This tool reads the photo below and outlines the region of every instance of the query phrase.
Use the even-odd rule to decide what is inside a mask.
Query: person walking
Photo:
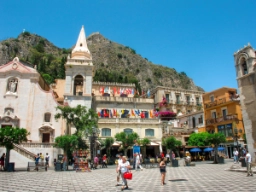
[[[249,152],[248,151],[247,149],[246,153],[246,157],[245,160],[246,158],[247,168],[247,178],[249,176],[253,176],[253,173],[251,169],[251,156]]]
[[[117,182],[116,186],[117,186],[121,185],[119,183],[121,174],[121,170],[119,168],[122,162],[122,157],[119,153],[118,156],[117,154],[118,158],[116,166],[117,178]]]
[[[166,168],[166,165],[163,157],[161,157],[161,161],[159,165],[161,176],[161,185],[164,185],[165,183]]]
[[[46,166],[49,167],[49,163],[50,157],[47,152],[46,155],[45,159],[46,163]]]
[[[39,158],[40,156],[40,166],[43,166],[44,158],[44,156],[41,152]]]
[[[5,158],[5,153],[3,153],[0,159],[1,163],[0,162],[1,168],[1,170],[4,170]]]
[[[39,154],[35,156],[35,169],[33,169],[38,171],[38,166],[40,157]]]
[[[94,159],[94,167],[96,170],[99,163],[99,159],[98,156],[95,156]]]
[[[106,167],[107,169],[107,157],[105,153],[102,159],[103,161],[102,168]]]
[[[172,150],[172,160],[175,160],[175,154]]]
[[[167,165],[170,161],[170,156],[168,152],[166,153]]]
[[[128,185],[127,181],[124,177],[124,173],[128,172],[131,167],[130,168],[130,164],[127,160],[126,156],[123,156],[122,159],[122,161],[119,166],[118,170],[122,171],[121,172],[121,176],[123,183],[123,185],[121,189],[123,191],[124,189],[128,189]]]
[[[238,163],[238,152],[236,148],[235,148],[233,153],[234,157],[234,163]]]
[[[67,169],[67,156],[65,154],[62,160],[63,162],[63,171],[66,171]]]
[[[135,162],[136,160],[135,167],[136,172],[139,165],[140,170],[144,170],[143,169],[140,163],[141,163],[140,156],[137,152],[136,155]]]

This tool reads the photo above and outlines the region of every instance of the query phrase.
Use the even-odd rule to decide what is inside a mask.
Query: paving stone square
[[[167,167],[166,181],[166,185],[162,186],[160,183],[160,173],[158,168],[149,168],[142,171],[132,171],[133,175],[133,179],[128,181],[129,189],[123,191],[146,192],[160,192],[164,191],[185,192],[212,192],[217,191],[221,192],[232,191],[238,191],[255,192],[256,177],[246,177],[246,172],[230,171],[224,170],[230,167],[234,163],[230,160],[227,160],[225,164],[213,164],[210,162],[198,162],[195,167]],[[93,170],[90,172],[74,172],[76,171],[56,172],[53,170],[35,172],[35,171],[28,172],[24,171],[8,172],[0,172],[0,191],[7,191],[12,192],[23,191],[41,191],[39,192],[48,191],[56,192],[59,191],[73,191],[77,192],[81,191],[98,192],[116,192],[121,191],[121,186],[116,187],[116,177],[115,166],[110,166],[108,168]]]

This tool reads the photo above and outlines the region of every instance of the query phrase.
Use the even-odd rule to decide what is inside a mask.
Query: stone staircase
[[[34,159],[36,155],[36,154],[33,153],[20,146],[21,145],[14,144],[14,148],[13,148],[15,151],[29,159],[33,160],[34,162]]]

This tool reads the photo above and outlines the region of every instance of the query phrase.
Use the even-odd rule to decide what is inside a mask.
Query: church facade
[[[191,112],[197,111],[196,106],[200,106],[201,96],[202,92],[190,92],[186,91],[183,95],[184,90],[173,90],[166,88],[157,88],[156,91],[147,97],[135,97],[135,84],[125,84],[101,82],[93,82],[93,78],[95,71],[92,61],[92,56],[87,46],[84,27],[82,27],[75,46],[67,59],[65,66],[66,75],[65,79],[56,79],[54,83],[48,86],[43,79],[34,66],[20,61],[18,56],[8,63],[0,66],[0,96],[3,100],[0,103],[0,127],[3,128],[7,126],[26,128],[31,134],[28,136],[29,144],[21,144],[25,149],[35,153],[42,151],[50,153],[51,157],[56,157],[58,152],[54,151],[53,144],[56,137],[66,134],[66,126],[63,120],[55,120],[54,116],[57,112],[56,107],[67,105],[73,107],[79,105],[94,109],[98,114],[99,118],[98,127],[100,130],[99,138],[115,137],[115,134],[123,131],[128,133],[135,132],[142,138],[149,138],[151,142],[149,145],[150,149],[149,153],[153,156],[162,152],[161,143],[163,136],[169,133],[162,121],[153,114],[159,102],[159,98],[164,94],[160,91],[164,90],[165,96],[170,96],[170,108],[176,112]],[[187,102],[191,100],[191,104],[179,103],[179,98],[175,101],[177,102],[173,106],[171,96],[178,97],[179,95],[184,97]],[[113,147],[117,150],[120,144],[116,141]],[[184,130],[176,130],[180,132]],[[72,131],[67,132],[72,134]]]

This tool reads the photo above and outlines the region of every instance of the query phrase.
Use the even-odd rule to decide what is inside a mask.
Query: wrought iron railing
[[[206,125],[210,125],[213,124],[227,121],[232,120],[237,120],[237,114],[230,114],[232,115],[227,115],[222,117],[216,118],[206,119]]]

